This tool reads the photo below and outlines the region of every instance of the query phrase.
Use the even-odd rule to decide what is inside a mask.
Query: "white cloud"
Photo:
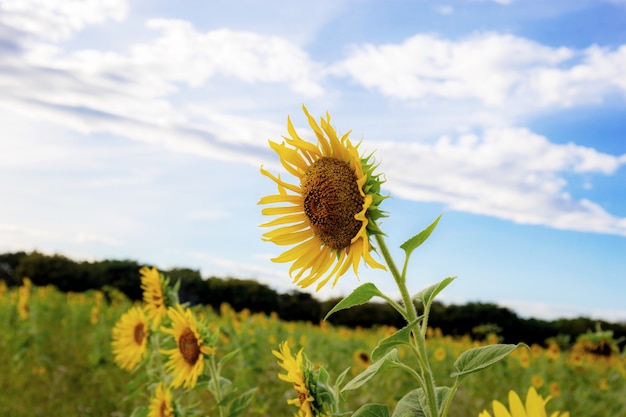
[[[100,23],[108,19],[119,21],[125,18],[128,11],[128,5],[126,0],[65,0],[61,1],[39,0],[0,0],[0,23],[24,33],[45,39],[55,41],[69,38],[74,33],[81,30],[87,25]]]
[[[434,35],[418,34],[399,44],[374,45],[370,44],[352,46],[348,58],[332,67],[332,73],[349,77],[368,88],[379,90],[382,94],[403,99],[419,99],[433,97],[457,100],[473,100],[490,107],[516,108],[520,111],[531,112],[539,106],[568,106],[599,101],[617,91],[626,93],[626,45],[614,50],[592,46],[581,51],[564,47],[554,48],[520,37],[495,33],[482,33],[457,41],[443,39]]]
[[[312,96],[320,95],[324,91],[314,78],[318,65],[311,61],[306,53],[297,46],[283,38],[233,30],[223,29],[202,33],[197,32],[188,21],[158,19],[148,21],[148,27],[162,31],[163,35],[152,43],[133,47],[132,60],[139,67],[152,70],[168,80],[185,82],[192,86],[199,86],[212,76],[219,75],[238,78],[245,82],[286,82],[297,92]]]
[[[454,13],[454,7],[449,5],[442,5],[444,6],[439,6],[434,9],[439,13],[443,15],[450,15]]]
[[[554,304],[527,301],[523,300],[500,300],[497,304],[509,308],[522,317],[529,318],[535,318],[547,320],[553,320],[561,318],[568,318],[587,317],[593,319],[604,320],[612,322],[626,322],[626,310],[602,309],[588,309],[582,308],[578,305]]]
[[[534,134],[526,129],[506,128],[492,128],[485,131],[481,137],[474,134],[463,134],[454,139],[444,136],[433,144],[415,143],[395,143],[387,142],[376,144],[383,161],[381,168],[388,178],[387,186],[393,194],[412,200],[444,203],[454,210],[492,216],[524,224],[541,225],[561,229],[614,234],[626,236],[626,219],[611,215],[598,205],[586,199],[575,199],[565,191],[567,183],[564,178],[565,173],[612,174],[625,163],[625,158],[602,153],[593,149],[569,143],[562,145],[552,144],[544,137]]]
[[[0,108],[38,120],[46,120],[84,134],[104,132],[161,145],[173,149],[223,159],[245,160],[258,164],[259,151],[243,147],[256,139],[256,145],[265,148],[265,141],[278,130],[270,123],[210,110],[211,106],[193,104],[192,100],[186,100],[184,107],[173,104],[184,83],[193,89],[200,89],[213,78],[238,79],[245,84],[284,83],[298,94],[317,95],[323,92],[314,75],[316,66],[300,48],[281,38],[245,32],[222,30],[199,33],[189,23],[177,20],[151,20],[148,25],[162,33],[154,41],[131,46],[129,54],[94,50],[65,51],[56,45],[32,42],[25,49],[11,51],[0,63],[0,87],[3,91],[0,101]],[[199,108],[210,111],[198,118]]]

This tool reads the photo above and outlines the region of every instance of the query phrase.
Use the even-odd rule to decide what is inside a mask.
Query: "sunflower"
[[[143,266],[140,270],[141,278],[141,287],[143,291],[143,299],[146,306],[146,313],[153,324],[153,328],[156,328],[160,323],[163,317],[167,314],[166,293],[166,288],[167,286],[164,278],[155,267],[149,268],[147,266]]]
[[[374,259],[369,252],[373,249],[369,239],[371,235],[382,233],[375,222],[384,215],[378,205],[386,198],[380,195],[381,178],[373,172],[377,166],[371,161],[372,155],[361,157],[358,152],[358,145],[353,145],[348,137],[350,132],[339,137],[330,122],[330,114],[321,119],[321,128],[303,105],[308,121],[318,140],[317,145],[300,139],[288,117],[288,135],[281,144],[269,141],[270,147],[279,155],[281,163],[288,172],[299,180],[299,184],[291,184],[261,168],[261,173],[274,181],[278,188],[278,194],[262,197],[258,204],[280,204],[275,207],[267,207],[262,210],[262,215],[281,216],[261,225],[261,227],[279,227],[263,234],[263,239],[281,245],[296,245],[271,261],[278,262],[293,262],[290,271],[293,281],[303,289],[319,281],[316,290],[320,289],[333,277],[333,287],[339,278],[352,266],[356,275],[361,258],[371,267],[386,269]]]
[[[170,307],[167,314],[171,321],[172,328],[161,327],[161,329],[164,333],[173,335],[176,342],[176,347],[172,349],[162,349],[161,353],[168,355],[169,359],[165,365],[166,369],[171,372],[174,378],[170,385],[175,388],[182,386],[185,388],[193,388],[196,384],[198,378],[202,373],[204,369],[204,359],[206,355],[215,354],[216,348],[208,345],[207,337],[201,334],[198,328],[198,324],[190,309],[181,307],[178,303],[175,307]]]
[[[148,417],[174,417],[175,415],[171,391],[161,382],[156,386],[155,394],[152,398],[150,402]]]
[[[144,310],[138,306],[134,306],[122,315],[112,330],[112,351],[114,355],[114,360],[119,367],[128,371],[132,371],[145,356],[147,351],[148,325],[148,321]]]
[[[493,407],[494,417],[547,417],[548,415],[545,406],[552,397],[543,398],[537,393],[534,387],[530,387],[527,393],[525,405],[514,391],[509,391],[509,405],[510,411],[501,403],[497,401],[493,401]],[[569,412],[564,412],[554,411],[549,417],[569,417]],[[492,417],[488,411],[484,410],[478,417]]]
[[[277,375],[281,380],[292,383],[296,393],[296,398],[287,401],[287,403],[298,407],[298,412],[294,416],[303,417],[314,417],[323,415],[315,410],[317,410],[314,392],[312,366],[303,356],[303,349],[300,350],[294,358],[286,341],[279,345],[279,351],[272,350],[273,355],[280,360],[278,363],[287,373]]]

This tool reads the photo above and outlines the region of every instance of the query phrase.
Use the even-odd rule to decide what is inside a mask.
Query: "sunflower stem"
[[[425,329],[421,328],[416,331],[412,331],[413,336],[412,343],[414,345],[417,358],[421,369],[424,381],[423,389],[427,399],[427,403],[430,410],[430,415],[434,417],[439,415],[438,406],[436,400],[434,376],[428,358],[425,341]],[[417,319],[417,311],[406,285],[406,265],[409,263],[407,258],[405,262],[402,274],[401,275],[389,251],[382,234],[376,234],[375,236],[378,247],[384,259],[387,264],[400,292],[406,313],[405,319],[410,323]]]
[[[209,368],[211,376],[211,379],[213,383],[213,390],[214,388],[213,394],[215,395],[216,401],[218,405],[219,415],[220,417],[224,417],[224,410],[221,404],[222,402],[222,395],[220,385],[220,378],[219,371],[216,366],[215,359],[214,355],[211,355],[209,363]]]
[[[409,294],[403,279],[389,251],[383,236],[382,234],[375,234],[375,238],[381,253],[400,291],[406,314],[405,319],[410,323],[417,319],[417,312]]]

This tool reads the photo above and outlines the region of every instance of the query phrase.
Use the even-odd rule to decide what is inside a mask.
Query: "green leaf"
[[[384,296],[373,283],[366,283],[356,288],[350,295],[349,295],[332,308],[326,315],[324,319],[325,320],[333,314],[334,312],[354,306],[363,304],[369,301],[372,297],[377,296]]]
[[[147,417],[149,412],[149,411],[148,407],[141,406],[143,407],[139,407],[134,410],[130,417]]]
[[[410,344],[410,336],[413,329],[422,318],[422,315],[405,327],[399,330],[390,336],[386,338],[381,340],[372,352],[372,360],[376,361],[389,351],[391,349],[398,345],[404,344],[406,345]]]
[[[503,359],[519,347],[522,346],[529,347],[521,342],[515,345],[511,344],[497,344],[469,349],[461,354],[454,363],[454,365],[458,371],[451,374],[451,377],[460,377],[475,372],[479,371],[490,366]]]
[[[351,417],[389,417],[389,411],[387,406],[383,404],[365,404],[356,411]]]
[[[220,359],[218,363],[218,368],[220,368],[221,369],[227,362],[233,358],[239,353],[239,349],[232,350],[234,351],[229,352]]]
[[[431,417],[430,409],[428,408],[426,396],[421,388],[408,392],[398,403],[391,417]],[[435,387],[435,397],[437,404],[437,408],[440,409],[441,404],[445,401],[452,391],[449,387]]]
[[[335,384],[336,387],[342,386],[341,385],[345,379],[348,373],[352,368],[351,367],[347,367],[336,379]]]
[[[248,407],[256,391],[256,388],[253,388],[243,393],[232,401],[229,408],[228,417],[236,417],[242,414]]]
[[[422,290],[413,297],[414,300],[420,302],[424,304],[424,306],[429,306],[437,295],[451,283],[457,277],[448,277],[438,283],[432,285]]]
[[[368,381],[380,371],[403,365],[399,360],[398,357],[397,349],[393,349],[377,361],[371,364],[367,369],[347,383],[341,392],[357,389]]]
[[[416,235],[409,239],[400,246],[406,253],[407,258],[411,253],[411,252],[425,242],[437,225],[442,215],[439,215],[429,226],[422,231]]]

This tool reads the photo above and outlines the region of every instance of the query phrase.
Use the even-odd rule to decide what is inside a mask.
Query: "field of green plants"
[[[0,409],[5,416],[130,416],[135,408],[149,403],[151,392],[141,388],[142,380],[132,373],[122,370],[115,364],[111,350],[111,331],[117,320],[133,305],[123,295],[113,292],[62,293],[51,287],[8,288],[0,281],[0,364]],[[244,415],[273,416],[292,416],[295,409],[286,401],[294,397],[293,386],[280,380],[277,375],[281,371],[272,352],[285,339],[296,353],[302,346],[310,361],[323,365],[333,379],[351,364],[347,379],[368,367],[370,353],[378,341],[398,330],[393,328],[355,329],[282,321],[273,315],[252,314],[248,311],[235,312],[225,304],[219,312],[198,306],[193,309],[196,316],[206,319],[220,329],[216,357],[237,349],[238,353],[224,369],[223,376],[231,380],[241,393],[256,386],[256,391]],[[543,396],[552,395],[547,410],[569,411],[572,417],[618,417],[626,415],[626,358],[618,352],[602,355],[560,350],[556,344],[544,346],[533,345],[528,349],[519,348],[509,357],[480,373],[472,374],[460,388],[450,409],[451,416],[476,416],[486,408],[491,410],[491,400],[506,402],[508,391],[512,389],[523,395],[531,385]],[[375,376],[365,387],[346,393],[345,411],[355,410],[365,402],[385,403],[392,407],[406,392],[407,375],[396,368]],[[453,361],[461,352],[479,344],[467,338],[450,338],[435,331],[428,332],[427,345],[438,384],[452,384]],[[193,403],[202,415],[215,415],[215,400],[207,390],[198,390],[180,400]],[[493,335],[485,343],[497,342],[497,336]]]

